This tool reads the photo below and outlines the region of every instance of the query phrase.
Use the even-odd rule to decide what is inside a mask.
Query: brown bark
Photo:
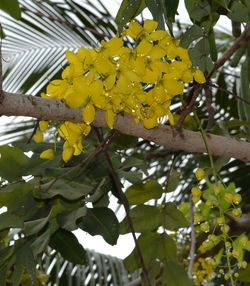
[[[4,99],[0,106],[0,115],[13,116],[25,116],[48,120],[82,122],[81,109],[71,109],[61,100],[49,99],[45,99],[37,97],[20,94],[16,94],[4,92]],[[192,153],[205,153],[206,149],[202,137],[200,133],[187,130],[182,130],[182,133],[176,132],[169,126],[162,126],[149,130],[145,129],[142,124],[136,124],[131,116],[124,114],[119,114],[116,118],[114,128],[122,133],[131,135],[145,139],[166,147],[177,150],[181,150]],[[236,158],[246,162],[250,162],[250,143],[226,136],[221,136],[210,134],[208,134],[208,143],[213,155]],[[105,115],[103,111],[98,110],[96,116],[93,126],[100,127],[107,127],[105,120]]]

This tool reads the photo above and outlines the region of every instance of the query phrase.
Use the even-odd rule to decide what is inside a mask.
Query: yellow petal
[[[146,20],[145,21],[143,27],[146,32],[149,33],[150,33],[155,30],[158,26],[158,22],[153,20],[148,19]]]
[[[114,85],[116,81],[116,74],[112,74],[108,76],[103,82],[105,89],[108,91],[113,88]]]
[[[79,142],[73,146],[74,148],[74,154],[73,155],[77,156],[81,154],[83,150],[83,146],[81,142]]]
[[[167,75],[165,75],[163,81],[164,88],[166,89],[167,93],[168,93],[173,96],[180,94],[182,94],[184,89],[184,85],[180,82],[174,79],[169,79],[168,80]]]
[[[143,121],[144,127],[148,129],[151,129],[157,126],[158,125],[157,118],[155,117],[151,118],[144,118]]]
[[[96,80],[92,82],[89,87],[90,96],[95,95],[93,94],[98,95],[102,95],[103,93],[103,82],[100,80]]]
[[[48,129],[49,123],[48,121],[39,121],[39,127],[42,132],[43,132]]]
[[[74,153],[75,150],[74,147],[70,146],[65,148],[64,148],[62,153],[62,157],[63,161],[67,163],[72,157]]]
[[[157,41],[161,40],[166,37],[170,37],[168,33],[166,31],[162,30],[158,30],[153,32],[148,36],[147,37],[148,40]]]
[[[65,100],[68,106],[72,108],[80,108],[78,107],[82,106],[86,99],[83,95],[79,93],[75,93],[73,88],[69,88],[65,94]]]
[[[75,63],[79,62],[79,60],[76,54],[71,51],[66,51],[66,54],[65,52],[67,60],[71,63]]]
[[[195,81],[201,84],[205,83],[206,81],[205,77],[202,71],[198,69],[197,69],[194,74],[194,77]]]
[[[165,112],[167,113],[169,122],[171,126],[172,124],[172,127],[175,123],[173,114],[169,111]]]
[[[68,87],[68,85],[66,81],[64,80],[54,80],[50,82],[46,90],[48,95],[55,98],[63,98],[66,91]]]
[[[127,35],[134,39],[138,38],[142,32],[143,30],[142,26],[137,22],[134,20],[130,22],[128,29],[124,31],[125,35]]]
[[[82,113],[84,122],[89,125],[90,124],[94,121],[96,113],[95,108],[92,104],[91,105],[90,103],[86,105],[83,109]]]
[[[116,114],[110,109],[108,109],[105,114],[105,118],[107,125],[110,129],[113,129],[114,125],[115,118]]]
[[[166,55],[166,51],[164,49],[157,45],[155,45],[155,47],[154,45],[148,54],[153,60],[155,59],[159,59],[165,56]]]
[[[53,149],[46,149],[48,150],[44,150],[40,155],[40,158],[43,159],[49,160],[53,160],[55,156]]]
[[[43,140],[43,132],[39,129],[37,129],[35,134],[34,134],[33,138],[36,143],[41,143]]]
[[[136,48],[137,55],[141,56],[145,56],[148,55],[149,51],[152,49],[153,45],[149,42],[147,40],[143,39]]]
[[[186,70],[182,75],[181,80],[182,78],[183,82],[189,83],[193,81],[193,75],[191,71],[192,70]]]

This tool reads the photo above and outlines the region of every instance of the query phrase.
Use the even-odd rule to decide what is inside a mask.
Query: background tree
[[[1,207],[6,207],[5,212],[0,215],[0,277],[1,285],[41,285],[55,282],[59,285],[75,283],[89,285],[124,285],[133,279],[130,285],[219,285],[248,285],[249,279],[249,199],[247,195],[250,156],[249,135],[249,20],[250,6],[247,1],[186,1],[185,5],[193,24],[189,26],[175,20],[179,1],[123,1],[115,21],[101,2],[59,1],[30,1],[6,1],[0,4],[1,8],[19,21],[1,13],[1,22],[5,36],[2,42],[3,83],[1,90],[0,112],[4,115],[29,116],[37,119],[20,120],[2,130],[2,135],[13,144],[0,146]],[[170,35],[181,41],[175,45],[187,48],[194,67],[199,67],[205,74],[206,82],[200,84],[198,80],[186,85],[183,93],[173,98],[171,111],[174,115],[175,127],[170,127],[167,121],[161,126],[146,130],[141,123],[137,124],[126,113],[117,115],[113,131],[108,128],[102,111],[97,110],[91,133],[83,141],[84,151],[68,160],[60,156],[65,149],[63,140],[57,140],[61,121],[82,122],[81,109],[71,109],[61,100],[40,98],[41,92],[45,92],[48,82],[58,78],[67,65],[65,50],[75,51],[81,46],[96,48],[102,40],[107,41],[122,31],[123,27],[143,11],[147,6],[161,29],[167,28]],[[119,235],[132,231],[135,241],[135,249],[124,261],[126,272],[121,261],[85,250],[71,232],[79,227],[92,235],[100,234],[109,244],[115,244]],[[114,212],[109,207],[110,196],[116,196],[118,204],[125,206],[126,218],[119,223]],[[232,33],[228,34],[215,30],[214,26],[222,15],[232,20]],[[50,120],[50,128],[43,143],[35,144],[31,138],[41,142],[39,130],[47,129],[45,121]],[[54,159],[49,161],[42,160],[39,155],[46,149],[52,149]],[[127,38],[125,45],[132,47],[137,44]],[[135,232],[140,233],[139,239],[135,238]],[[155,87],[152,83],[146,92]],[[170,64],[167,54],[164,59]],[[52,266],[56,260],[58,268]]]

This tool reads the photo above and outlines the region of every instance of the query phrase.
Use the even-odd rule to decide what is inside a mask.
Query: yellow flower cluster
[[[195,285],[199,286],[200,285],[204,285],[210,282],[213,276],[215,268],[214,265],[214,261],[210,258],[199,258],[194,264],[193,270],[194,276]]]
[[[115,37],[107,41],[102,41],[100,47],[95,49],[80,47],[76,53],[67,50],[66,55],[69,65],[63,70],[61,79],[51,81],[47,87],[46,93],[41,97],[63,99],[72,108],[82,108],[82,114],[85,125],[73,124],[66,130],[69,123],[64,123],[59,132],[66,141],[65,147],[68,151],[65,157],[67,162],[70,153],[78,154],[82,148],[79,144],[82,134],[90,132],[90,124],[94,121],[97,109],[105,110],[106,123],[109,128],[113,129],[116,113],[125,112],[133,116],[136,122],[142,121],[146,129],[155,128],[159,123],[161,118],[168,117],[170,123],[174,125],[174,120],[170,110],[171,101],[174,97],[183,93],[185,83],[190,83],[194,80],[201,84],[205,82],[205,78],[201,70],[193,67],[187,50],[179,46],[179,42],[174,39],[165,30],[157,30],[158,22],[151,20],[146,20],[142,26],[136,21],[131,22],[126,30],[124,30],[121,37]],[[78,139],[74,137],[78,134]]]

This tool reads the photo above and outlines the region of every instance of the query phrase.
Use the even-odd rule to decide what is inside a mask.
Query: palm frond
[[[46,1],[20,0],[20,4],[22,9],[22,18],[18,21],[11,18],[1,12],[1,21],[6,37],[3,41],[2,45],[3,63],[3,91],[18,92],[35,95],[39,94],[50,80],[54,78],[59,77],[59,73],[66,63],[65,50],[75,50],[81,46],[94,47],[103,39],[114,35],[116,31],[114,20],[100,0],[94,2],[90,1],[69,1],[65,0],[61,1]],[[23,127],[28,124],[27,128],[22,130],[22,134],[18,131],[18,126],[7,124],[3,125],[0,132],[2,144],[9,141],[14,141],[22,139],[28,136],[32,131],[31,125],[35,125],[32,119]]]
[[[74,265],[64,259],[58,254],[53,251],[48,255],[44,256],[43,262],[44,268],[45,273],[49,275],[49,281],[48,286],[57,285],[57,286],[64,285],[82,285],[86,286],[97,285],[107,286],[116,285],[114,286],[124,285],[133,279],[138,277],[137,273],[132,276],[128,274],[124,267],[122,260],[115,257],[98,253],[92,250],[86,250],[87,254],[87,262],[85,266],[79,265]]]

